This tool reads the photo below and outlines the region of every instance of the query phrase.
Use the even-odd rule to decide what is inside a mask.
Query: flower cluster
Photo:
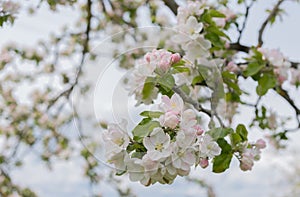
[[[159,106],[160,110],[159,115],[153,121],[160,122],[149,133],[140,140],[133,140],[137,138],[134,136],[132,140],[124,129],[125,125],[118,126],[114,124],[110,125],[104,135],[106,151],[106,155],[109,162],[113,164],[119,173],[128,172],[129,176],[132,181],[139,181],[146,186],[158,182],[163,183],[172,183],[177,176],[185,176],[189,174],[191,166],[200,164],[203,167],[207,167],[209,160],[213,158],[221,153],[221,149],[216,141],[208,134],[203,131],[196,118],[196,113],[191,109],[185,109],[182,98],[178,94],[174,94],[171,98],[162,95],[162,101]]]
[[[0,12],[8,14],[11,14],[12,15],[17,13],[20,7],[20,5],[14,2],[10,1],[0,1]]]
[[[288,61],[286,59],[282,53],[279,50],[275,49],[271,49],[271,50],[263,48],[261,48],[257,50],[259,51],[263,54],[263,58],[274,67],[274,71],[277,76],[279,82],[282,83],[288,78],[288,71],[291,65],[292,64]]]
[[[144,58],[137,61],[137,65],[135,69],[131,72],[129,77],[128,78],[128,87],[130,94],[130,95],[134,94],[139,103],[140,102],[142,101],[147,104],[151,103],[153,99],[157,97],[157,92],[158,92],[156,88],[154,88],[150,99],[143,99],[143,97],[142,93],[145,83],[147,83],[146,79],[149,77],[153,77],[156,75],[161,75],[167,72],[170,67],[174,64],[178,62],[181,58],[180,54],[176,53],[172,53],[163,49],[157,50],[158,49],[153,49],[152,51],[147,53],[144,57]]]
[[[254,161],[258,161],[260,159],[261,149],[264,149],[266,146],[266,144],[264,140],[260,139],[258,140],[257,140],[255,144],[246,144],[246,146],[243,150],[240,160],[240,168],[244,171],[251,170],[254,164]]]
[[[186,53],[184,57],[185,58],[193,63],[198,57],[209,57],[210,53],[209,52],[209,48],[211,48],[211,42],[204,38],[204,35],[199,33],[203,30],[203,22],[198,22],[198,18],[204,13],[204,8],[205,8],[203,3],[196,1],[198,2],[190,2],[184,7],[179,7],[178,11],[177,20],[178,24],[177,25],[178,34],[173,36],[173,40],[181,45],[182,48]]]

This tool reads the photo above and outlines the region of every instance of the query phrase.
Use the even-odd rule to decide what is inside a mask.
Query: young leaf
[[[147,136],[151,133],[153,129],[160,126],[159,122],[157,121],[153,121],[149,118],[144,118],[133,130],[132,132],[135,140],[138,142],[142,142],[142,139],[146,136]]]
[[[153,93],[155,86],[155,79],[150,77],[148,77],[145,82],[142,92],[142,99],[144,100],[148,100],[146,99],[150,98]]]
[[[175,81],[172,75],[168,73],[169,74],[166,74],[162,76],[159,78],[158,78],[157,82],[164,90],[168,92],[168,91],[172,90],[173,86],[174,88],[175,82]]]
[[[229,128],[225,128],[219,127],[220,128],[215,128],[208,131],[208,133],[214,140],[218,140],[218,139],[226,137],[227,135],[233,133],[233,129]]]
[[[163,113],[164,112],[154,111],[144,111],[139,114],[142,116],[152,118],[159,118]]]
[[[220,139],[216,141],[222,149],[221,154],[215,157],[213,161],[213,172],[218,173],[224,172],[225,170],[229,168],[231,161],[233,155],[231,146],[229,145],[225,139]]]
[[[236,133],[239,134],[242,140],[243,141],[247,141],[248,132],[246,128],[243,124],[239,124],[236,129]]]
[[[258,73],[261,69],[265,67],[265,64],[259,64],[259,63],[255,61],[256,62],[253,62],[249,63],[245,71],[244,70],[244,75],[247,76],[252,76]]]
[[[257,88],[256,89],[257,94],[260,96],[262,96],[266,94],[268,90],[276,86],[276,83],[277,81],[274,75],[273,74],[265,73],[264,73],[262,77],[259,79]]]

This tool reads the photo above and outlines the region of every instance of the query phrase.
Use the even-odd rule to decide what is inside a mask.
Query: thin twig
[[[84,33],[85,35],[85,39],[83,45],[82,53],[80,62],[78,66],[77,65],[77,70],[74,82],[66,89],[60,93],[60,94],[50,101],[48,106],[47,109],[50,109],[61,97],[66,96],[69,100],[69,97],[72,92],[74,88],[78,83],[79,77],[81,75],[82,71],[83,64],[86,56],[89,50],[89,43],[91,26],[92,12],[91,14],[92,0],[87,0],[87,7],[86,12],[87,10],[87,15],[86,19],[87,23],[86,28]]]
[[[190,104],[194,106],[194,108],[201,112],[202,112],[206,114],[211,117],[212,115],[211,111],[202,107],[199,103],[195,101],[185,94],[180,88],[181,87],[175,86],[171,89],[180,96],[185,102]]]
[[[261,47],[263,44],[263,39],[262,39],[265,29],[268,24],[272,19],[274,16],[275,18],[278,13],[280,9],[279,10],[280,5],[286,0],[279,0],[272,10],[269,15],[265,20],[262,25],[259,31],[258,42],[258,47]]]
[[[245,12],[245,16],[242,26],[242,28],[238,30],[239,32],[239,36],[237,40],[237,43],[240,43],[240,40],[244,31],[244,29],[245,29],[248,18],[250,8],[252,7],[255,1],[251,1],[251,2],[248,6],[245,0],[244,4],[245,3],[246,10]]]
[[[169,6],[169,9],[175,14],[173,15],[177,15],[177,11],[178,7],[177,3],[173,0],[163,0],[163,1],[168,8]]]

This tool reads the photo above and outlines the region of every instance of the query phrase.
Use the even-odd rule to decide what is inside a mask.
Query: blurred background
[[[79,80],[79,88],[73,88],[71,93],[65,93],[66,98],[59,99],[52,111],[61,115],[58,132],[69,139],[68,146],[73,147],[67,151],[57,152],[56,147],[60,142],[63,148],[64,141],[48,142],[48,153],[54,147],[53,153],[60,155],[54,157],[45,155],[43,142],[35,143],[34,147],[20,145],[13,157],[20,158],[22,165],[10,167],[0,164],[10,172],[10,176],[15,184],[32,189],[39,196],[55,196],[59,197],[72,196],[134,196],[200,196],[215,196],[219,197],[236,196],[300,196],[299,142],[300,132],[289,133],[285,149],[278,149],[269,144],[263,152],[261,160],[256,163],[252,171],[244,172],[239,169],[237,161],[233,161],[229,170],[222,174],[215,174],[211,172],[211,168],[203,169],[193,169],[189,179],[185,178],[177,178],[173,185],[163,185],[157,184],[147,187],[129,181],[128,177],[117,177],[111,178],[111,169],[103,160],[101,150],[101,143],[96,150],[94,143],[100,142],[102,128],[94,124],[118,121],[122,118],[128,119],[130,129],[141,119],[137,115],[148,106],[134,107],[135,103],[134,98],[127,96],[128,92],[123,88],[122,81],[129,70],[118,68],[118,63],[123,60],[114,57],[114,53],[118,48],[120,53],[129,49],[113,43],[111,39],[123,39],[120,44],[130,45],[127,39],[118,35],[124,29],[109,24],[97,24],[96,20],[91,22],[94,31],[89,35],[93,45],[89,58],[85,58],[80,68],[82,73]],[[58,37],[63,40],[63,32],[67,35],[75,34],[86,27],[83,20],[86,16],[82,10],[87,6],[85,1],[80,1],[71,5],[56,5],[55,10],[51,10],[49,4],[37,1],[22,1],[21,8],[13,25],[4,25],[0,30],[0,47],[13,46],[18,49],[27,51],[27,55],[15,52],[19,58],[14,59],[15,68],[1,72],[24,77],[28,79],[28,74],[33,78],[28,81],[18,82],[18,87],[13,96],[22,105],[30,105],[33,99],[32,90],[37,88],[41,94],[48,93],[53,97],[70,86],[73,79],[77,79],[76,74],[78,70],[76,66],[81,60],[81,56],[77,54],[77,44],[85,45],[81,35],[70,37],[58,46]],[[299,19],[300,15],[300,4],[288,0],[282,7],[286,13],[271,26],[267,27],[264,40],[264,47],[279,49],[291,60],[299,62],[300,41],[299,37],[300,33]],[[251,9],[246,28],[241,41],[242,44],[251,45],[256,42],[259,27],[267,16],[266,10],[271,8],[277,1],[269,0],[258,0]],[[277,114],[286,117],[294,112],[277,96],[271,92],[263,100]],[[55,59],[55,47],[59,47],[63,57],[58,60],[55,76],[48,77],[40,71],[52,73],[50,64],[45,64],[41,67],[38,60],[30,59],[28,53],[40,53],[42,59]],[[149,26],[147,6],[139,6],[139,26]],[[242,106],[239,110],[239,116],[233,121],[249,123],[251,110]],[[167,8],[163,8],[155,20],[169,20],[169,27],[175,20]],[[6,137],[0,136],[0,151],[13,150]],[[249,138],[265,137],[266,134],[254,128]],[[244,80],[243,87],[251,89],[253,82]],[[233,3],[231,8],[236,11],[243,12],[242,8]],[[292,97],[297,99],[300,94],[299,89],[294,89]],[[83,150],[93,150],[97,161],[88,154]],[[153,32],[152,37],[155,37],[155,28],[148,28],[145,32]],[[53,44],[47,52],[40,46]],[[3,108],[9,108],[10,103],[3,103]],[[235,32],[228,32],[232,38],[236,37]],[[151,49],[155,47],[150,43],[144,44]],[[29,114],[38,113],[30,108]],[[92,136],[92,142],[85,136]],[[185,1],[176,1],[181,5]],[[139,3],[139,1],[133,1],[128,3]],[[11,86],[3,82],[3,86]],[[48,137],[45,132],[43,139]],[[94,62],[93,56],[98,56]],[[38,124],[48,124],[47,121]],[[69,81],[64,84],[63,79]],[[99,17],[105,17],[99,13]],[[63,105],[68,102],[68,106]]]

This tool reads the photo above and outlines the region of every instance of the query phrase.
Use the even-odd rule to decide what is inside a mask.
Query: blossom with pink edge
[[[182,99],[179,95],[175,93],[175,95],[174,93],[170,99],[168,96],[164,95],[161,97],[162,101],[161,105],[160,103],[160,108],[165,112],[171,112],[175,114],[180,114],[183,110],[184,104]]]
[[[255,144],[257,148],[262,149],[266,148],[266,142],[262,139],[258,139]]]
[[[238,64],[236,64],[232,61],[230,61],[225,68],[227,70],[230,72],[236,73],[240,71],[240,68],[236,65]]]
[[[200,158],[200,160],[199,165],[203,168],[204,168],[208,167],[209,163],[208,159],[206,158]]]
[[[293,85],[300,85],[300,69],[296,69],[292,68],[291,71],[291,78],[290,83]]]
[[[178,62],[181,58],[179,54],[178,53],[174,54],[173,54],[170,52],[163,49],[158,49],[160,50],[154,49],[152,51],[147,53],[144,58],[146,62],[155,67],[165,72],[173,65],[171,64]]]
[[[155,128],[152,132],[149,137],[145,137],[143,140],[143,143],[145,147],[147,150],[147,154],[150,159],[154,161],[155,161],[166,158],[171,155],[172,150],[170,146],[170,136],[164,132],[161,128]]]
[[[169,128],[173,129],[178,125],[179,121],[179,119],[178,114],[173,111],[168,111],[170,112],[166,112],[163,116],[162,114],[159,118],[159,121],[161,126],[169,127]]]

